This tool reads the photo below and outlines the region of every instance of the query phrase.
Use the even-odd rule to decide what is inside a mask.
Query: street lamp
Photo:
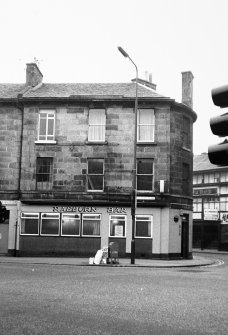
[[[136,159],[137,139],[137,119],[138,99],[138,69],[136,65],[127,53],[123,48],[119,46],[118,49],[120,52],[124,57],[129,59],[135,67],[136,72],[135,91],[135,106],[134,110],[135,114],[135,123],[134,142],[133,163],[133,189],[131,203],[132,227],[132,231],[131,250],[131,264],[135,264],[135,217],[137,204],[136,183]]]

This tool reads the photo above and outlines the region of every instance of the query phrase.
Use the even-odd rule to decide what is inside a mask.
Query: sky
[[[130,56],[137,65],[140,78],[145,79],[145,72],[152,73],[152,80],[157,86],[157,92],[181,102],[181,91],[182,79],[181,72],[190,71],[194,74],[193,89],[193,108],[199,117],[194,125],[193,148],[195,155],[207,151],[209,145],[221,142],[219,138],[211,133],[209,122],[210,117],[216,116],[226,111],[214,106],[211,97],[211,89],[220,86],[228,84],[228,45],[227,41],[228,23],[227,15],[228,11],[228,0],[38,0],[0,0],[0,30],[1,34],[0,65],[0,83],[24,83],[26,63],[37,61],[45,83],[112,82],[130,82],[135,76],[135,68],[129,60],[121,55],[116,47],[121,46]]]

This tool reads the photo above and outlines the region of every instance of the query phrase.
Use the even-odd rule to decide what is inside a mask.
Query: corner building
[[[133,178],[134,128],[135,80],[129,83],[85,84],[43,84],[43,76],[36,64],[29,63],[26,72],[26,84],[0,84],[0,115],[3,132],[1,146],[2,160],[0,170],[0,199],[9,211],[8,254],[27,256],[38,255],[93,256],[97,250],[113,242],[119,243],[119,257],[129,256],[131,252],[132,228],[131,206]],[[192,72],[183,72],[182,77],[182,103],[156,93],[156,86],[150,81],[138,79],[138,94],[136,175],[137,197],[135,232],[135,256],[150,258],[192,258],[192,173],[193,157],[192,148],[193,124],[197,117],[192,108]]]

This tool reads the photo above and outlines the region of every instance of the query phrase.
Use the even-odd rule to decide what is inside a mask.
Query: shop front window
[[[110,237],[125,237],[126,235],[126,215],[111,215],[110,218]]]
[[[62,214],[62,219],[61,224],[62,222],[61,231],[61,235],[64,236],[79,236],[80,234],[80,215],[78,214],[70,214],[66,213],[68,214]]]
[[[150,214],[149,216],[143,215],[138,215],[136,216],[135,233],[135,237],[142,238],[152,238],[152,217]]]
[[[99,214],[83,214],[82,217],[82,235],[85,236],[100,236],[100,229],[101,215]]]
[[[39,214],[37,213],[21,213],[21,219],[20,234],[23,235],[38,235],[39,233]]]
[[[60,216],[60,214],[46,213],[42,213],[41,216],[41,235],[59,235]]]

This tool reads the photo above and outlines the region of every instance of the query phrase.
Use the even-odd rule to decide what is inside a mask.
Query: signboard
[[[193,189],[193,195],[197,196],[200,195],[198,196],[205,195],[217,195],[218,193],[218,188],[216,187],[212,187],[214,188],[197,188]]]
[[[123,226],[121,225],[116,225],[115,228],[115,237],[123,237]]]
[[[205,209],[204,212],[204,220],[218,220],[219,218],[219,214],[217,209]]]

